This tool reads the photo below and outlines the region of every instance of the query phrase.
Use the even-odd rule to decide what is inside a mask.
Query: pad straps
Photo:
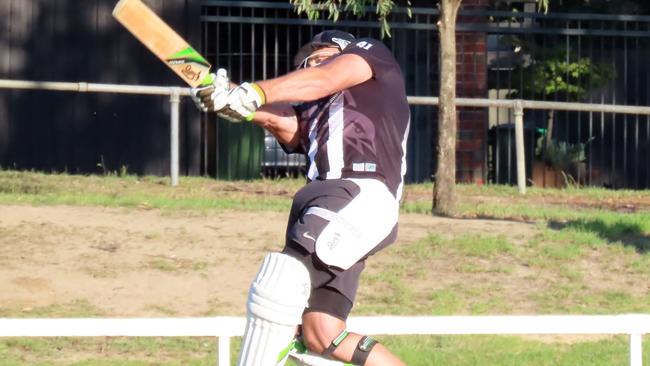
[[[372,338],[368,336],[363,336],[360,340],[357,346],[354,351],[351,361],[351,363],[355,365],[364,366],[367,359],[372,349],[378,342]]]
[[[332,355],[341,343],[349,334],[345,328],[331,343],[321,354],[323,356],[330,359],[332,358]]]

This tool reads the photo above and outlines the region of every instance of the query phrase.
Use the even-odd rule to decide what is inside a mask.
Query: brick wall
[[[486,155],[488,112],[487,108],[459,108],[458,117],[457,164],[457,182],[482,184],[486,175]],[[487,98],[486,34],[474,32],[457,32],[457,96],[469,98]],[[487,8],[489,0],[463,0],[461,10],[478,10]],[[482,23],[487,20],[482,17],[459,16],[458,23]]]

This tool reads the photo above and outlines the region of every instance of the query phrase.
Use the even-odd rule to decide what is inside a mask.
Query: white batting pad
[[[316,253],[319,259],[328,265],[346,270],[367,254],[384,239],[389,235],[397,221],[398,217],[399,203],[382,182],[374,179],[349,179],[361,188],[360,193],[345,207],[338,212],[331,211],[317,207],[310,207],[305,213],[322,217],[330,222],[328,224],[318,237],[316,243]]]
[[[280,352],[288,346],[295,335],[296,327],[300,322],[303,311],[307,304],[311,285],[308,271],[303,264],[293,257],[280,253],[271,253],[266,256],[258,274],[250,288],[247,307],[247,323],[237,366],[273,366],[277,364]]]

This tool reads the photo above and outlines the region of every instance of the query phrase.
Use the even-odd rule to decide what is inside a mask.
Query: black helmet
[[[296,67],[300,66],[305,58],[311,54],[314,50],[325,47],[337,47],[342,51],[351,43],[355,40],[354,36],[346,32],[337,30],[327,30],[329,31],[324,31],[314,36],[310,42],[302,46],[294,58],[294,66]]]

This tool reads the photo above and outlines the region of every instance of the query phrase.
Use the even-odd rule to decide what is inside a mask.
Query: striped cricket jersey
[[[341,54],[355,54],[363,58],[371,67],[373,75],[371,79],[341,92],[313,102],[305,103],[295,106],[300,128],[300,143],[291,153],[302,153],[307,156],[308,164],[307,177],[310,181],[345,178],[373,178],[383,181],[391,192],[398,200],[401,196],[404,176],[406,169],[406,142],[409,128],[410,112],[406,96],[404,79],[399,66],[389,49],[382,42],[369,38],[362,38],[347,46]]]

